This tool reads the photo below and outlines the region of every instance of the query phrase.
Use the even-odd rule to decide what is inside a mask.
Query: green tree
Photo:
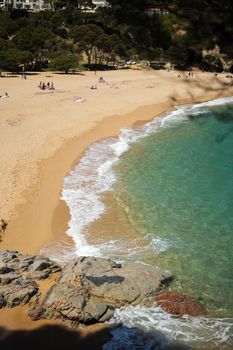
[[[167,52],[167,55],[170,61],[177,66],[182,67],[180,68],[185,67],[194,63],[195,59],[195,54],[190,48],[187,42],[187,38],[184,36],[178,36],[173,42]]]
[[[71,69],[76,67],[78,63],[78,57],[74,55],[70,54],[65,54],[65,53],[58,56],[51,60],[49,67],[53,70],[63,71],[67,74],[69,71]]]
[[[201,68],[206,71],[218,72],[222,72],[223,70],[223,65],[221,59],[217,57],[209,55],[206,55],[203,59],[202,63]]]
[[[116,34],[108,35],[104,33],[98,37],[98,38],[96,42],[96,47],[103,52],[106,56],[106,65],[108,65],[109,61],[115,61],[116,59],[117,53],[118,55],[121,48],[121,43],[119,38]]]
[[[88,66],[90,69],[90,66],[92,62],[92,57],[94,48],[96,45],[99,36],[105,33],[104,32],[99,26],[98,26],[94,24],[86,24],[88,25],[76,26],[72,29],[71,35],[78,44],[80,49],[86,53],[88,61]]]
[[[0,12],[0,38],[7,39],[13,34],[15,33],[18,28],[18,26],[17,22],[13,21],[9,16],[9,15],[2,12]]]
[[[204,49],[213,49],[217,44],[221,49],[221,51],[227,54],[231,57],[233,57],[233,48],[232,44],[233,36],[233,0],[173,0],[170,9],[175,15],[175,19],[186,32],[186,36],[188,40],[188,45],[194,50],[202,51]]]
[[[8,49],[4,51],[0,51],[0,68],[11,71],[15,72],[19,72],[20,68],[22,64],[26,66],[27,67],[32,62],[33,56],[29,51],[21,50],[19,50],[15,48],[8,48]]]

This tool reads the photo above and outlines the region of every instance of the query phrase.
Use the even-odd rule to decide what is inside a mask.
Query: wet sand
[[[0,137],[3,145],[0,150],[1,177],[0,182],[0,219],[4,218],[8,223],[7,230],[1,235],[0,250],[6,249],[17,250],[23,253],[37,254],[42,247],[52,241],[63,240],[72,244],[72,240],[66,234],[69,212],[64,202],[60,199],[63,181],[66,175],[79,160],[86,148],[92,143],[107,137],[118,135],[121,128],[130,126],[150,120],[157,115],[162,114],[179,104],[199,102],[221,97],[233,95],[233,86],[226,86],[227,82],[224,76],[216,79],[213,74],[195,73],[194,79],[177,79],[177,73],[164,71],[119,71],[103,73],[108,84],[98,84],[98,90],[94,91],[90,90],[90,85],[95,84],[99,75],[89,72],[82,76],[57,75],[53,73],[42,73],[29,77],[25,82],[18,78],[0,78],[0,91],[10,94],[10,99],[0,100]],[[24,325],[22,319],[18,324],[13,321],[18,317],[14,310],[1,310],[0,315],[1,325],[13,324],[12,328],[19,328],[19,324]],[[56,88],[55,92],[40,91],[37,86],[40,80],[53,80]],[[76,104],[73,99],[76,95],[86,98],[86,102],[82,104]]]

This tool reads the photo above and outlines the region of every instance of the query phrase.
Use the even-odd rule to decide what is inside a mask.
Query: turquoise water
[[[196,297],[207,307],[209,315],[215,317],[233,317],[233,311],[233,104],[224,106],[203,107],[202,114],[192,116],[192,111],[187,120],[168,124],[164,127],[132,144],[129,150],[121,156],[121,160],[114,166],[114,170],[117,174],[117,182],[114,189],[116,197],[123,207],[130,221],[139,234],[146,237],[156,252],[158,242],[165,247],[160,253],[154,255],[152,263],[172,271],[175,277],[170,288]]]
[[[123,325],[113,332],[113,338],[105,345],[104,350],[169,350],[173,349],[218,350],[233,350],[233,178],[233,98],[229,97],[200,104],[178,107],[171,112],[146,124],[131,128],[122,129],[119,137],[105,139],[90,146],[86,151],[81,160],[64,180],[62,196],[69,208],[71,217],[67,233],[74,239],[75,246],[45,246],[43,253],[58,260],[66,261],[76,256],[88,255],[106,257],[119,261],[132,260],[159,266],[170,270],[174,276],[170,289],[195,297],[207,308],[207,314],[199,317],[175,317],[163,311],[153,303],[145,307],[141,305],[116,310],[111,323]]]

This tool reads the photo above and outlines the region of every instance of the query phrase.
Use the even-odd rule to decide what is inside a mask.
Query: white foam
[[[192,347],[192,349],[230,349],[233,341],[233,318],[216,318],[194,317],[185,316],[181,318],[175,317],[165,312],[158,307],[151,308],[135,307],[128,307],[130,308],[116,310],[114,318],[109,322],[112,324],[123,324],[123,327],[118,328],[112,332],[113,338],[102,348],[105,350],[126,349],[124,350],[143,349],[165,349],[169,345],[180,343],[181,344]]]
[[[64,199],[69,207],[71,216],[69,224],[68,234],[73,237],[75,243],[77,248],[76,255],[90,255],[101,256],[100,246],[89,246],[84,235],[86,227],[92,222],[100,218],[106,210],[105,206],[101,199],[101,194],[112,190],[112,186],[116,180],[116,176],[112,171],[112,166],[119,158],[122,154],[128,150],[130,142],[134,140],[132,131],[124,128],[119,139],[113,138],[104,140],[89,147],[79,164],[65,179],[62,194],[62,199]]]
[[[196,109],[201,107],[205,107],[218,106],[225,104],[229,104],[233,103],[233,96],[229,96],[231,97],[221,98],[204,102],[192,105],[192,109]]]
[[[93,255],[97,256],[106,255],[105,247],[89,245],[85,237],[85,231],[88,225],[101,217],[107,209],[102,201],[102,195],[106,192],[111,191],[116,180],[116,176],[112,170],[112,165],[119,160],[123,153],[129,150],[131,144],[148,135],[158,132],[162,128],[173,127],[180,123],[189,120],[188,115],[190,114],[195,115],[207,112],[202,107],[214,106],[233,102],[233,97],[204,102],[194,105],[186,105],[178,107],[163,117],[157,118],[146,124],[135,128],[126,128],[122,129],[119,137],[106,139],[91,145],[84,155],[79,164],[65,179],[62,193],[62,197],[66,202],[70,210],[71,218],[69,224],[68,235],[72,236],[77,247],[76,252],[77,255]],[[166,247],[161,243],[159,248],[163,251]],[[153,241],[152,246],[159,246],[158,242]],[[108,245],[108,251],[110,246]]]
[[[152,248],[155,255],[159,255],[161,252],[165,252],[165,251],[169,250],[170,247],[174,245],[172,242],[165,239],[163,239],[158,236],[154,234],[149,234],[145,237],[149,242],[149,244],[151,248]]]
[[[76,254],[75,255],[76,248],[71,244],[62,240],[59,241],[54,241],[50,242],[46,245],[40,250],[40,254],[48,257],[51,259],[60,263],[66,262],[75,258]]]

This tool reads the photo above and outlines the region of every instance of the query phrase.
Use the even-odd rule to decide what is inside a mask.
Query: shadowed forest
[[[72,69],[107,69],[118,68],[126,62],[164,62],[168,62],[177,69],[182,69],[194,66],[206,71],[213,71],[218,72],[227,71],[232,72],[233,68],[232,64],[233,50],[232,46],[233,30],[233,4],[231,0],[169,0],[165,1],[147,0],[109,0],[109,6],[96,9],[95,12],[91,1],[75,0],[56,0],[50,1],[51,9],[39,12],[28,12],[20,10],[7,9],[0,11],[0,69],[15,72],[19,72],[23,68],[28,71],[47,69],[61,70],[67,73]]]

